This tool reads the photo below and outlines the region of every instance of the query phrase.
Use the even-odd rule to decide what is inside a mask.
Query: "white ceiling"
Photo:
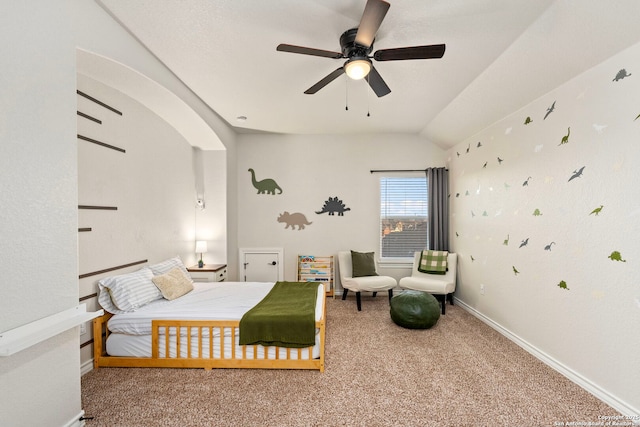
[[[392,92],[378,99],[363,81],[348,81],[346,76],[340,77],[314,95],[304,95],[304,91],[341,65],[345,61],[276,51],[276,45],[283,43],[340,52],[339,37],[346,30],[358,25],[367,0],[96,0],[219,115],[239,131],[305,134],[398,133],[419,134],[444,148],[452,146],[640,40],[640,0],[390,0],[391,6],[378,32],[373,50],[409,46],[446,43],[446,51],[443,59],[373,62]],[[248,118],[242,122],[236,120],[240,115]]]

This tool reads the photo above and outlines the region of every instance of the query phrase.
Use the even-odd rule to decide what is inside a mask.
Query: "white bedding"
[[[195,282],[193,291],[173,301],[163,299],[154,301],[133,312],[114,315],[108,322],[108,327],[111,333],[107,339],[106,345],[107,353],[112,356],[151,357],[151,319],[212,320],[240,320],[245,313],[263,299],[274,285],[273,283],[251,282]],[[315,317],[318,322],[322,317],[322,311],[325,295],[323,283],[318,285]],[[319,357],[319,337],[316,333],[316,343],[311,357]],[[192,357],[197,356],[197,341],[192,337]],[[208,348],[208,331],[204,330],[203,348]],[[224,350],[225,357],[231,357],[230,343]],[[264,348],[259,345],[258,358],[264,358]],[[308,350],[304,350],[301,358],[309,359]],[[186,344],[183,340],[182,351],[184,357],[186,353]],[[164,338],[161,336],[160,349],[164,350]],[[218,327],[214,331],[214,341],[220,332]],[[270,358],[275,352],[275,348],[269,348]],[[218,348],[213,357],[220,357]],[[230,330],[225,330],[225,336],[230,336]],[[205,351],[202,357],[210,357]],[[236,346],[236,355],[240,347]],[[181,332],[186,337],[186,331]],[[174,342],[175,337],[169,340]],[[280,348],[281,352],[287,351]]]

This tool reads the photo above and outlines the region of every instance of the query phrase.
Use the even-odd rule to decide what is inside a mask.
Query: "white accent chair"
[[[442,304],[442,314],[445,314],[446,302],[448,298],[453,306],[453,296],[456,286],[457,254],[453,253],[449,253],[447,259],[447,271],[445,275],[435,274],[429,274],[418,271],[418,267],[420,260],[421,252],[419,251],[414,253],[414,260],[412,268],[412,276],[401,278],[399,282],[399,286],[404,289],[409,289],[426,292],[434,295]]]
[[[397,281],[393,277],[385,276],[374,276],[352,277],[353,271],[352,258],[351,251],[339,251],[338,255],[339,273],[342,286],[343,287],[342,300],[345,300],[349,290],[356,292],[357,311],[361,311],[361,292],[373,292],[373,297],[375,297],[377,292],[387,290],[389,295],[389,301],[393,296],[393,288],[397,286]],[[375,260],[376,272],[378,268],[377,260]]]

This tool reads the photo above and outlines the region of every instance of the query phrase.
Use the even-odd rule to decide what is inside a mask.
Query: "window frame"
[[[383,232],[382,228],[383,216],[383,199],[382,194],[383,184],[383,180],[388,179],[424,179],[426,183],[426,195],[427,201],[426,206],[425,219],[427,227],[427,241],[425,242],[424,249],[427,249],[428,245],[428,232],[429,212],[428,189],[428,183],[426,174],[418,172],[388,172],[378,176],[378,218],[377,222],[378,244],[378,261],[382,264],[392,265],[393,264],[404,265],[413,263],[413,255],[406,257],[384,257],[382,245],[383,241]]]

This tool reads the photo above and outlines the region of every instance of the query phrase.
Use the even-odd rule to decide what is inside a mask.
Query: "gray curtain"
[[[428,206],[429,224],[428,228],[429,242],[428,249],[435,250],[449,250],[449,217],[448,192],[448,170],[445,168],[427,168],[426,173],[428,188],[428,196],[429,202]]]

